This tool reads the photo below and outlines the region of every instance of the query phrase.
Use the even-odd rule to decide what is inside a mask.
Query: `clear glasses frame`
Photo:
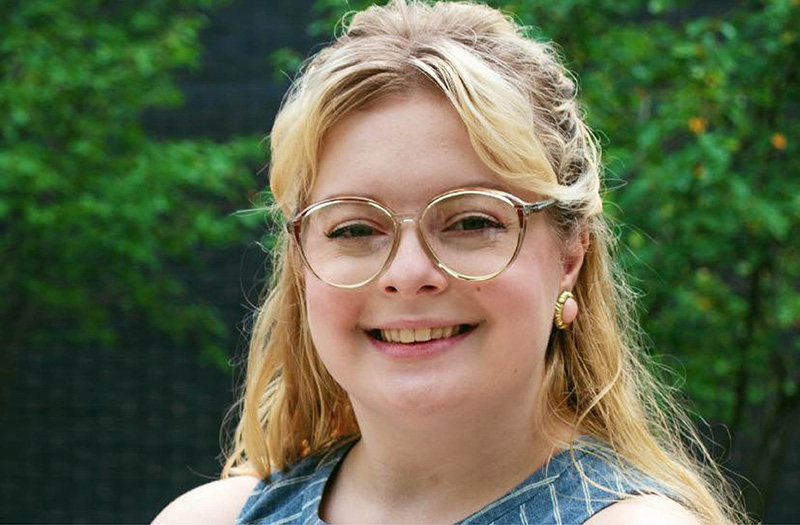
[[[448,191],[433,198],[417,213],[398,214],[388,207],[372,199],[356,196],[344,196],[328,199],[312,204],[296,214],[294,218],[286,224],[287,231],[297,247],[304,265],[321,281],[338,288],[353,289],[366,285],[384,272],[392,262],[399,247],[403,224],[415,224],[418,238],[431,261],[446,274],[458,279],[468,281],[486,281],[499,275],[513,263],[519,254],[526,231],[527,218],[554,205],[556,201],[551,199],[534,202],[527,202],[512,194],[500,190],[477,187],[468,187]],[[421,220],[430,209],[442,200],[463,195],[483,195],[502,200],[515,209],[519,223],[519,229],[515,249],[510,259],[501,269],[489,274],[478,276],[470,276],[452,269],[439,259],[425,235],[421,226]],[[318,209],[339,203],[355,203],[367,204],[376,208],[391,218],[394,230],[393,243],[384,263],[372,276],[356,284],[348,285],[333,283],[321,277],[310,263],[303,249],[302,234],[302,226],[304,218]]]

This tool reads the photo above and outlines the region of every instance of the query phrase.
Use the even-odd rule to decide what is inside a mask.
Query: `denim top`
[[[644,494],[654,492],[664,493],[663,487],[630,467],[624,468],[587,451],[565,449],[555,455],[539,469],[505,495],[462,520],[457,524],[548,524],[565,525],[580,524],[607,506],[621,499],[621,494]],[[319,507],[326,483],[343,458],[357,440],[351,439],[338,443],[325,452],[305,458],[284,472],[275,472],[267,479],[259,482],[245,504],[235,524],[239,525],[252,524],[270,524],[325,525],[319,516]],[[580,475],[579,468],[593,481],[620,494],[600,489]],[[581,439],[600,444],[597,440],[585,437]]]

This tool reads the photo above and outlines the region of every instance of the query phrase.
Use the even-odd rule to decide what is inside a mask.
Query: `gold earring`
[[[564,290],[559,296],[556,303],[555,308],[555,323],[556,327],[562,330],[567,328],[568,325],[564,322],[563,317],[563,312],[565,303],[570,299],[574,301],[574,295],[569,291]]]

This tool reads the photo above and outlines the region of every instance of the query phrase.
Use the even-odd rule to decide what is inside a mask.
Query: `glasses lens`
[[[515,207],[503,198],[481,193],[462,193],[446,196],[433,202],[425,211],[421,220],[421,229],[430,249],[442,263],[455,272],[463,276],[476,278],[489,276],[504,269],[510,262],[517,248],[521,229],[519,217]]]
[[[338,286],[355,286],[369,280],[381,270],[391,251],[394,235],[394,227],[391,217],[385,210],[371,203],[361,202],[335,201],[316,208],[304,217],[301,226],[301,247],[311,269],[324,281]]]

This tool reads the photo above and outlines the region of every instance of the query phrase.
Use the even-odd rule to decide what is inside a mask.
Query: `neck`
[[[367,522],[404,521],[408,522],[457,521],[507,493],[544,464],[556,450],[535,424],[536,414],[533,409],[524,410],[514,407],[497,407],[480,414],[461,414],[453,413],[409,419],[374,417],[368,410],[354,405],[361,430],[362,437],[345,459],[330,494],[325,517],[332,521],[360,521],[352,509],[361,509],[360,516]],[[337,515],[336,499],[349,502],[344,507],[348,513]]]

